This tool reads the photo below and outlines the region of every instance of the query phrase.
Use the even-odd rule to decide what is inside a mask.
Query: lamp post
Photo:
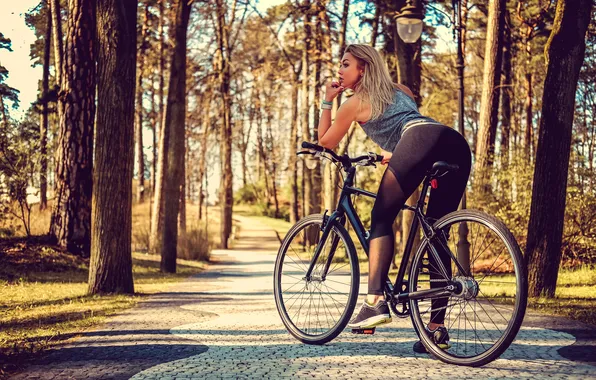
[[[458,128],[461,135],[465,137],[464,122],[464,68],[462,38],[461,0],[452,0],[454,19],[449,18],[454,28],[457,46],[457,58],[456,65],[458,80]],[[423,25],[423,13],[419,7],[411,0],[407,0],[406,3],[395,17],[397,32],[400,38],[406,43],[414,43],[420,38]],[[468,233],[467,223],[461,223],[458,229],[459,238],[457,250],[458,250],[457,256],[458,260],[464,269],[469,272],[470,260],[469,248],[470,244],[467,239]],[[461,203],[461,209],[466,209],[466,195],[464,191]]]
[[[413,4],[413,0],[407,0],[405,5],[395,17],[397,32],[400,38],[407,43],[415,43],[421,36],[423,24],[423,16],[422,12],[417,5]]]

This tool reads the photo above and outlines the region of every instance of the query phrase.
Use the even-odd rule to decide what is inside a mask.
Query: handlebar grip
[[[325,148],[316,144],[308,143],[310,142],[303,141],[302,144],[302,148],[316,150],[314,151],[323,152],[325,151]]]

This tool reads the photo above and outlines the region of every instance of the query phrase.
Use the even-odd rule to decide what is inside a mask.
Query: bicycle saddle
[[[433,172],[433,176],[437,176],[439,177],[445,174],[450,171],[455,171],[459,170],[459,166],[454,164],[450,164],[444,161],[438,161],[433,164],[431,171],[432,174]]]

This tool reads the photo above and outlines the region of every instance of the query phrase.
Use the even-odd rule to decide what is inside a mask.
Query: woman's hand
[[[325,96],[325,100],[331,102],[329,101],[333,101],[336,98],[339,93],[343,92],[344,88],[345,87],[341,86],[339,82],[335,81],[331,81],[326,84],[325,91],[326,89]]]
[[[382,149],[381,154],[383,157],[381,164],[384,165],[388,164],[392,156],[392,153],[383,150]]]

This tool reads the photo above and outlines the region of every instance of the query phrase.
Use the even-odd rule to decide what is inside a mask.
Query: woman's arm
[[[335,148],[348,131],[353,121],[356,120],[359,102],[357,96],[353,96],[341,105],[336,114],[335,122],[331,123],[331,110],[323,110],[319,121],[318,130],[318,144],[329,149]]]

